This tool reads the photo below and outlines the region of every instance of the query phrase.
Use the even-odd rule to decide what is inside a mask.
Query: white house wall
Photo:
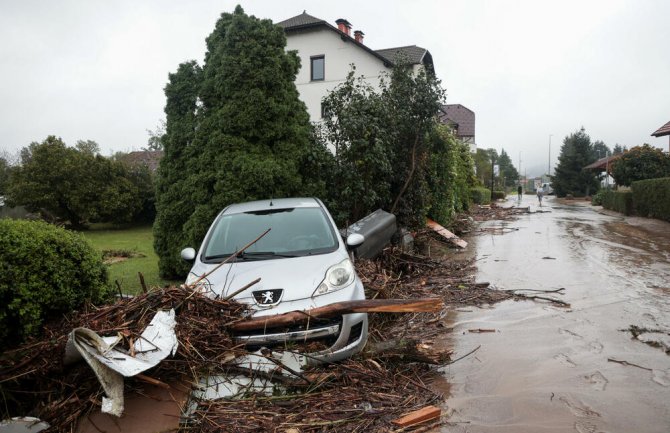
[[[292,33],[287,36],[287,50],[296,50],[301,60],[301,67],[295,82],[301,98],[307,106],[311,121],[319,121],[321,117],[321,100],[330,91],[343,82],[350,71],[352,63],[356,65],[356,76],[363,76],[369,84],[378,89],[381,71],[390,71],[384,64],[382,60],[369,53],[351,41],[343,41],[340,35],[333,31],[321,28],[317,30]],[[310,61],[311,57],[324,55],[324,81],[310,81],[311,70]]]

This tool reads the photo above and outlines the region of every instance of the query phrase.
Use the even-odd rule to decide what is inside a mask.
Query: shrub
[[[12,340],[12,344],[19,343],[23,337],[36,334],[44,322],[49,319],[78,308],[87,300],[94,302],[102,301],[109,293],[106,270],[99,255],[81,235],[38,221],[24,221],[4,219],[0,221],[0,347],[4,347],[8,341]]]
[[[470,192],[472,200],[475,204],[489,204],[491,201],[491,193],[488,189],[481,187],[475,187],[470,189]]]
[[[604,196],[607,191],[603,189],[601,189],[592,197],[591,204],[595,206],[599,206],[602,205]]]
[[[633,212],[633,195],[631,191],[605,191],[602,195],[602,206],[607,209],[613,210],[626,215],[631,215]]]
[[[656,218],[670,221],[670,177],[637,181],[632,183],[632,196],[635,212],[640,216]]]
[[[493,200],[505,199],[506,195],[505,191],[496,191],[495,189],[492,193],[491,198]]]

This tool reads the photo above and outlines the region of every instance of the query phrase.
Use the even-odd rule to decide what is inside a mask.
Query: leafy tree
[[[161,120],[154,130],[146,129],[149,136],[147,143],[147,147],[143,148],[143,150],[148,151],[154,151],[163,150],[163,138],[166,132],[166,120]]]
[[[508,154],[507,154],[503,148],[499,157],[497,160],[497,164],[499,165],[499,184],[505,187],[509,187],[514,186],[519,179],[519,174],[517,170],[514,166]]]
[[[334,170],[328,196],[331,200],[327,203],[339,225],[356,221],[375,209],[389,206],[390,198],[390,180],[392,169],[388,145],[390,140],[389,131],[382,126],[382,121],[386,107],[380,95],[361,78],[355,79],[355,67],[353,67],[346,80],[323,99],[324,112],[322,138],[334,148]]]
[[[593,159],[596,160],[604,158],[612,153],[608,146],[603,142],[598,140],[593,143],[592,147]]]
[[[487,149],[482,149],[478,148],[474,157],[475,169],[477,178],[482,185],[491,188],[492,170],[492,166],[499,158],[497,151],[491,148]]]
[[[122,222],[129,222],[140,206],[137,190],[130,180],[123,165],[98,155],[93,155],[89,148],[85,151],[67,147],[61,139],[50,135],[43,143],[32,143],[21,151],[22,159],[21,165],[13,170],[7,191],[8,201],[11,205],[23,205],[30,211],[39,212],[48,218],[67,221],[75,228],[80,228],[89,222],[101,221]]]
[[[623,147],[619,144],[618,143],[614,146],[612,154],[615,155],[620,154],[626,151],[627,151],[627,149],[624,145]]]
[[[83,153],[95,156],[96,155],[100,154],[100,148],[97,142],[90,140],[78,140],[75,145],[76,149]]]
[[[425,212],[429,205],[425,198],[428,192],[426,180],[429,148],[426,143],[426,135],[432,131],[436,124],[435,116],[439,111],[445,97],[445,92],[440,83],[431,70],[421,69],[417,73],[402,59],[396,59],[396,65],[392,70],[387,82],[383,80],[381,84],[381,96],[386,108],[384,121],[386,127],[390,132],[390,156],[393,169],[391,180],[391,192],[393,201],[391,212],[396,214],[400,223],[412,227],[422,227],[425,223]]]
[[[583,168],[596,160],[590,138],[583,127],[580,130],[565,137],[559,157],[559,162],[552,180],[552,185],[556,195],[560,197],[564,197],[568,194],[579,196],[588,195],[592,192],[596,191],[598,187],[598,183],[596,175],[593,171],[584,170]]]
[[[390,74],[383,77],[377,91],[360,79],[355,79],[355,67],[349,74],[347,80],[328,95],[323,101],[324,111],[323,136],[334,148],[337,175],[333,182],[339,185],[332,198],[339,222],[354,221],[379,207],[385,208],[396,214],[400,223],[409,226],[423,226],[429,203],[428,177],[430,166],[430,146],[426,139],[436,126],[435,117],[444,94],[439,82],[430,72],[421,71],[415,75],[407,65],[399,63]]]
[[[161,275],[173,277],[184,275],[188,267],[179,262],[179,250],[186,246],[198,246],[215,216],[228,204],[248,200],[311,194],[322,195],[318,188],[324,184],[312,181],[319,173],[304,174],[315,152],[310,142],[311,127],[305,105],[300,101],[294,82],[300,63],[296,52],[285,52],[286,41],[284,30],[268,21],[246,15],[239,5],[232,14],[224,12],[207,40],[207,49],[204,66],[200,68],[195,62],[182,64],[166,86],[166,132],[163,142],[165,153],[160,165],[157,192],[157,220],[154,228],[155,244]]]
[[[10,172],[11,168],[8,162],[4,157],[0,157],[0,195],[3,195],[6,191],[9,180]]]
[[[655,148],[646,143],[641,146],[637,146],[622,154],[623,155],[613,162],[612,175],[618,185],[629,186],[635,181],[642,180],[666,177],[670,177],[670,155],[664,153],[661,149]]]
[[[470,187],[476,184],[476,180],[474,176],[474,165],[468,145],[458,140],[453,134],[450,128],[445,125],[437,124],[429,134],[427,140],[430,147],[430,162],[429,173],[427,177],[431,196],[427,215],[441,224],[448,224],[457,212],[467,211],[470,201]]]

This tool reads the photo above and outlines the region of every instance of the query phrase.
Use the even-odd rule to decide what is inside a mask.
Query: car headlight
[[[349,259],[346,259],[341,262],[330,267],[326,272],[324,280],[319,285],[313,294],[313,296],[318,296],[341,289],[350,285],[355,280],[355,272],[352,264]]]
[[[213,294],[211,282],[206,278],[201,279],[193,289],[197,288],[203,293],[207,293],[212,292]],[[187,277],[185,284],[188,286],[190,286],[200,279],[200,276],[190,272]]]

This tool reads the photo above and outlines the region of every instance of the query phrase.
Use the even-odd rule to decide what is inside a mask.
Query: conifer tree
[[[181,65],[179,71],[171,77],[167,88],[165,156],[160,167],[160,183],[157,193],[157,215],[155,248],[160,258],[160,271],[163,276],[182,276],[187,267],[179,262],[179,251],[186,246],[198,247],[215,216],[226,206],[234,202],[300,195],[320,195],[319,184],[303,174],[308,170],[306,160],[315,153],[310,138],[311,127],[305,105],[299,98],[294,82],[300,63],[296,53],[285,51],[286,40],[283,29],[265,20],[246,15],[238,5],[233,13],[224,13],[207,39],[205,62],[201,70],[193,63]]]

